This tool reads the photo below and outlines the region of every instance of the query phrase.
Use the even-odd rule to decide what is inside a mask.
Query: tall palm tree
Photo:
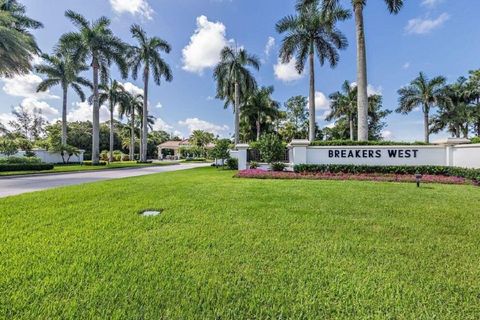
[[[94,87],[89,80],[79,75],[83,71],[88,70],[88,67],[83,62],[76,60],[68,53],[58,53],[54,55],[43,54],[42,57],[44,63],[39,65],[35,68],[38,73],[44,74],[48,77],[38,85],[37,92],[46,91],[51,88],[58,85],[61,86],[63,95],[62,114],[62,125],[61,146],[67,146],[67,108],[68,90],[70,86],[80,98],[82,102],[85,101],[86,96],[81,86],[85,86],[91,89]]]
[[[138,40],[138,46],[133,46],[130,51],[129,57],[132,68],[132,75],[134,79],[137,79],[139,69],[143,66],[144,97],[143,110],[143,121],[141,145],[141,154],[140,161],[143,162],[147,161],[147,149],[148,127],[148,100],[149,78],[152,73],[154,81],[159,86],[162,77],[169,82],[173,80],[172,72],[169,65],[163,59],[160,54],[160,52],[164,52],[168,54],[171,50],[171,47],[168,42],[158,37],[149,38],[144,30],[139,25],[133,25],[131,28],[131,32],[134,39]]]
[[[339,60],[339,55],[338,50],[345,49],[349,43],[346,38],[335,26],[337,21],[344,20],[349,17],[349,13],[343,9],[337,8],[328,12],[319,9],[318,1],[313,1],[308,3],[300,3],[297,7],[297,14],[287,16],[280,20],[276,25],[277,32],[281,34],[286,33],[280,51],[280,57],[283,63],[289,63],[295,56],[296,64],[296,69],[300,74],[304,71],[307,60],[309,64],[310,79],[309,94],[309,115],[310,119],[309,128],[309,140],[313,141],[316,136],[315,105],[315,54],[318,58],[321,66],[328,62],[331,67],[335,67]]]
[[[472,119],[474,126],[474,131],[476,136],[480,137],[480,70],[469,71],[469,77],[467,87],[467,93],[469,97],[471,105],[472,111]]]
[[[136,119],[136,115],[141,113],[143,109],[143,95],[139,94],[135,95],[130,93],[126,93],[126,94],[122,96],[119,105],[119,115],[121,119],[125,116],[129,117],[130,131],[130,138],[129,157],[130,161],[135,160],[135,137]]]
[[[81,15],[69,9],[65,14],[68,19],[78,28],[78,32],[72,32],[64,34],[60,40],[60,48],[72,53],[75,59],[82,61],[89,60],[92,68],[93,76],[93,122],[92,149],[92,162],[98,165],[100,152],[99,148],[100,132],[99,109],[100,111],[99,94],[99,74],[105,84],[109,77],[109,68],[114,61],[117,65],[123,77],[126,78],[128,74],[128,68],[124,56],[127,47],[122,40],[115,36],[109,27],[110,21],[107,17],[102,17],[95,21],[91,22]]]
[[[367,67],[364,20],[363,12],[368,0],[351,0],[351,5],[352,5],[355,18],[357,51],[357,65],[358,103],[358,141],[368,141],[368,94],[367,89],[368,85],[367,72]],[[338,7],[340,0],[299,0],[304,5],[322,2],[322,7],[331,10],[334,8]],[[384,0],[390,13],[393,14],[397,14],[403,6],[405,0]]]
[[[444,90],[446,83],[445,77],[440,76],[430,79],[422,72],[420,72],[419,76],[412,81],[409,85],[398,90],[399,98],[399,106],[396,110],[397,113],[408,114],[416,108],[418,107],[422,108],[424,119],[424,131],[425,143],[430,143],[430,111],[432,108],[446,103],[449,99]]]
[[[346,116],[349,124],[350,134],[350,140],[354,141],[354,134],[355,120],[354,118],[357,113],[357,86],[353,86],[349,81],[345,81],[342,86],[342,90],[334,93],[330,95],[331,105],[331,112],[326,118],[327,122],[328,121]]]
[[[11,77],[17,74],[24,74],[29,72],[33,69],[32,62],[34,55],[40,54],[40,50],[33,35],[29,31],[29,29],[37,29],[43,27],[41,23],[26,16],[26,7],[15,0],[0,0],[0,76],[5,77]]]
[[[245,103],[242,108],[242,116],[249,119],[253,120],[255,122],[256,134],[256,140],[259,141],[261,134],[261,125],[268,122],[272,123],[279,114],[279,110],[280,106],[279,102],[273,100],[271,96],[274,91],[274,86],[264,87],[256,90],[248,96]]]
[[[221,52],[220,57],[220,61],[214,70],[214,78],[217,84],[217,98],[221,99],[225,101],[225,107],[233,103],[235,119],[235,144],[240,144],[240,114],[241,100],[246,96],[248,92],[252,92],[257,86],[255,79],[248,67],[251,67],[256,70],[260,70],[260,60],[255,56],[250,54],[244,49],[233,48],[226,46]]]
[[[115,106],[117,106],[124,96],[126,92],[122,84],[121,84],[116,80],[110,80],[110,85],[104,83],[99,85],[99,105],[102,105],[108,103],[109,111],[110,115],[109,142],[109,162],[113,162],[114,136],[114,116]],[[89,99],[89,102],[92,103],[94,98],[93,94]]]

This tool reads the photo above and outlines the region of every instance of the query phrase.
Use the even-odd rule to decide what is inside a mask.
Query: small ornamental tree
[[[12,139],[2,138],[4,139],[0,139],[0,154],[2,154],[8,157],[14,155],[18,152],[18,146]]]
[[[215,159],[222,159],[222,160],[230,158],[230,154],[229,151],[231,143],[232,142],[228,139],[221,139],[216,142],[215,146],[210,152],[211,157]]]
[[[274,134],[264,134],[260,139],[258,143],[258,148],[260,152],[261,160],[264,162],[271,163],[281,161],[284,153],[285,152],[285,148],[282,142],[278,136]]]

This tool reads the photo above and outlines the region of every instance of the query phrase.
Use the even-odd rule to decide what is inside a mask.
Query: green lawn
[[[180,162],[156,162],[149,164],[139,164],[136,162],[125,161],[127,162],[117,162],[109,163],[105,166],[97,166],[75,165],[56,165],[53,170],[41,171],[32,171],[4,172],[0,172],[0,176],[10,176],[25,175],[36,174],[55,173],[76,172],[85,171],[100,170],[104,170],[124,168],[134,168],[150,166],[162,166],[178,164]]]
[[[205,168],[186,171],[104,182],[0,199],[0,318],[47,319],[59,318],[70,319],[330,319],[478,319],[480,313],[480,189],[472,186],[429,185],[418,189],[412,184],[324,181],[241,180],[232,178],[234,172]],[[161,217],[140,217],[138,211],[153,208],[166,209]]]

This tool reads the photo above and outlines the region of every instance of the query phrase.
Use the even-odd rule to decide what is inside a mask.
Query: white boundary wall
[[[449,139],[444,143],[435,145],[381,146],[309,146],[308,141],[302,140],[293,140],[290,146],[293,151],[293,156],[290,160],[292,165],[303,164],[340,164],[351,165],[398,166],[402,165],[413,166],[424,166],[428,165],[441,166],[451,166],[469,168],[480,168],[480,144],[455,144],[458,143],[464,143],[467,141],[454,139]]]
[[[60,153],[56,153],[50,152],[44,149],[35,149],[31,151],[39,158],[43,161],[41,162],[50,163],[62,163],[63,161],[62,157]],[[84,160],[84,150],[79,150],[79,154],[78,156],[72,155],[72,156],[69,161],[71,163],[82,163]],[[22,157],[25,156],[25,151],[18,151],[14,156],[18,157]],[[0,157],[6,157],[2,154],[0,154]]]

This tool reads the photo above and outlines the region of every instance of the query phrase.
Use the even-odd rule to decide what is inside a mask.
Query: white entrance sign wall
[[[480,144],[454,144],[457,143],[465,143],[465,140],[453,139],[455,140],[448,140],[444,143],[436,145],[381,146],[308,146],[308,141],[304,140],[294,140],[290,145],[293,156],[290,160],[292,165],[303,164],[333,164],[356,165],[389,166],[399,166],[403,165],[412,166],[453,166],[469,168],[480,168]]]
[[[40,158],[42,162],[47,163],[62,163],[63,161],[61,154],[59,153],[50,152],[46,150],[42,149],[35,149],[31,151],[36,155],[34,156]],[[79,150],[79,154],[77,155],[72,155],[70,158],[69,162],[72,163],[82,163],[84,160],[84,150]],[[25,151],[19,151],[13,156],[20,157],[24,157],[25,155]],[[4,155],[0,154],[0,157],[5,157]]]

